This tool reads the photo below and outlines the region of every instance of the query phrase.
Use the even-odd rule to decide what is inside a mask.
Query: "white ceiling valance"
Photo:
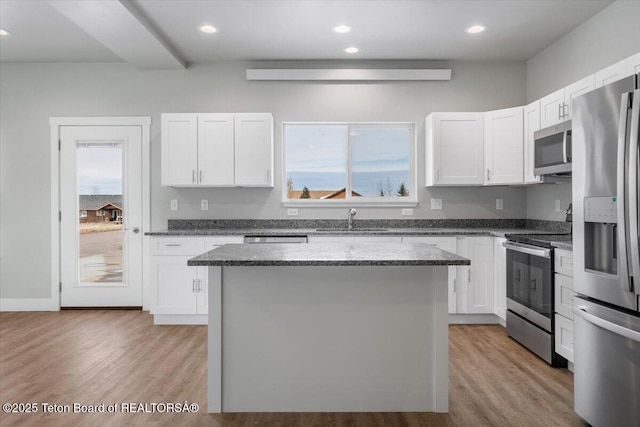
[[[247,80],[271,81],[429,81],[433,80],[438,81],[446,81],[451,80],[451,69],[246,69],[246,76]]]

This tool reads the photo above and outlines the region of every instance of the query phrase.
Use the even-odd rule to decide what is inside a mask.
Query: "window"
[[[86,218],[87,216],[87,211],[85,210],[81,210],[80,213],[80,218]]]
[[[99,210],[96,212],[96,216],[104,216],[104,212],[103,210]]]
[[[338,204],[348,202],[352,204],[413,204],[417,203],[415,175],[415,123],[356,123],[352,124],[338,123],[285,123],[283,130],[284,140],[285,168],[284,202],[294,204]]]

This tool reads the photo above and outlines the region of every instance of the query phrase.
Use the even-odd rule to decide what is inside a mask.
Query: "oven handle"
[[[606,320],[589,313],[583,308],[574,307],[572,312],[576,315],[593,324],[611,332],[629,339],[640,343],[640,333],[617,324]]]
[[[551,249],[534,248],[529,246],[525,246],[508,242],[504,242],[503,245],[506,249],[511,250],[518,252],[549,259],[551,258]]]

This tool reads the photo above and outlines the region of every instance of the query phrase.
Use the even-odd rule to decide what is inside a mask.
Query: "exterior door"
[[[60,247],[61,307],[142,307],[142,126],[61,126],[59,131],[60,141]]]

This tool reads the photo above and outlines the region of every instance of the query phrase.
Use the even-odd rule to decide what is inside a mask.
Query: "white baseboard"
[[[166,315],[154,314],[154,324],[157,325],[208,325],[208,315]]]
[[[449,324],[501,324],[500,318],[494,314],[449,314],[448,317]]]
[[[58,311],[59,307],[56,300],[49,298],[0,298],[0,311]]]

